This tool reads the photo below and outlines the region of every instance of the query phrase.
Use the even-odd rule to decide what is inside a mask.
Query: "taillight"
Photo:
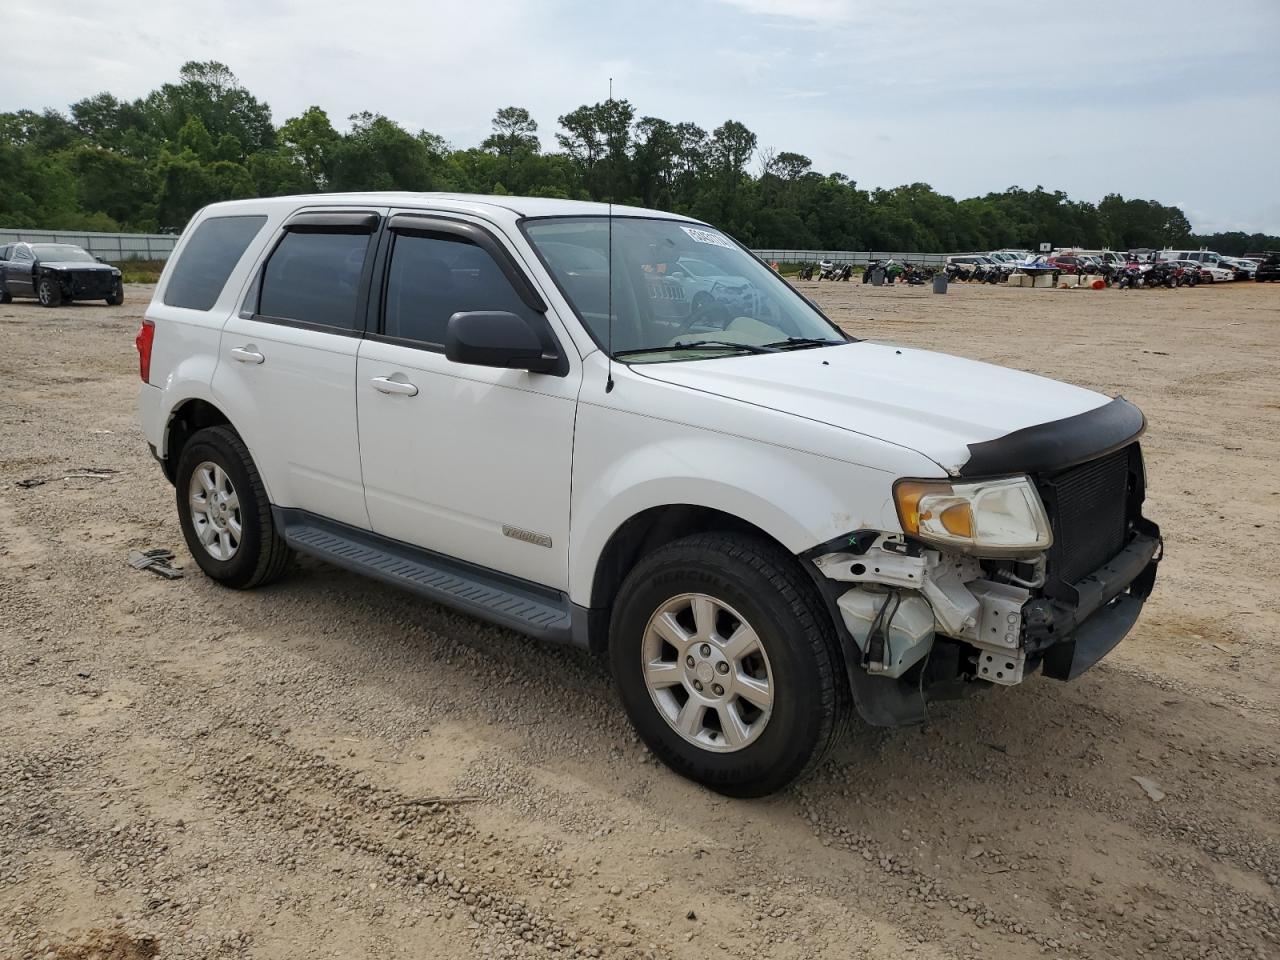
[[[154,321],[144,318],[135,341],[139,359],[139,371],[141,379],[144,383],[149,383],[150,366],[155,329]]]

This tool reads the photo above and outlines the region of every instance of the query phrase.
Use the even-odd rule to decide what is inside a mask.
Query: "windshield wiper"
[[[711,346],[726,347],[740,350],[755,354],[778,352],[776,347],[769,345],[759,345],[719,340],[703,340],[678,342],[673,345],[630,349],[615,351],[614,356],[617,357],[700,349]]]
[[[819,338],[789,337],[785,339],[762,345],[767,348],[780,349],[789,348],[796,349],[832,345],[837,345],[849,342],[850,341]]]

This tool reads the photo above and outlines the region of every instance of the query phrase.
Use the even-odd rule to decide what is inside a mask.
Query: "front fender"
[[[595,569],[610,538],[627,520],[650,508],[672,505],[702,506],[728,513],[759,528],[795,555],[854,529],[899,530],[892,498],[893,473],[740,437],[630,415],[619,411],[585,406],[580,408],[574,466],[569,585],[572,602],[589,606]]]

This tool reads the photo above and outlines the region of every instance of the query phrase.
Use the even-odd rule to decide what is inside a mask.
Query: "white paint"
[[[196,396],[219,405],[246,441],[276,506],[297,507],[568,592],[574,602],[589,605],[597,562],[611,535],[642,510],[679,503],[712,507],[748,521],[797,553],[858,528],[900,533],[891,488],[899,477],[941,477],[966,462],[969,444],[1101,406],[1106,396],[1028,374],[925,351],[873,343],[691,362],[612,365],[613,391],[605,391],[609,366],[518,229],[521,216],[603,215],[606,206],[553,200],[410,194],[368,194],[239,201],[205,209],[192,224],[210,215],[265,213],[270,219],[234,272],[215,308],[208,313],[164,307],[168,267],[146,315],[156,322],[151,386],[140,393],[140,416],[146,437],[164,454],[168,419],[181,402]],[[305,207],[432,210],[480,223],[502,237],[549,304],[548,318],[571,369],[566,377],[454,364],[440,352],[241,318],[237,310],[253,274],[290,214]],[[411,382],[417,395],[387,395],[370,383],[384,377]],[[502,535],[504,525],[548,536],[552,548]],[[253,348],[265,357],[261,365],[231,360],[232,348]],[[668,215],[617,207],[616,215]],[[687,220],[689,234],[709,232]]]

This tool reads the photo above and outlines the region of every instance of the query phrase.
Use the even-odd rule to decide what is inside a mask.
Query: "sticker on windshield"
[[[685,226],[681,226],[685,233],[694,241],[734,249],[735,245],[725,237],[713,231]]]

